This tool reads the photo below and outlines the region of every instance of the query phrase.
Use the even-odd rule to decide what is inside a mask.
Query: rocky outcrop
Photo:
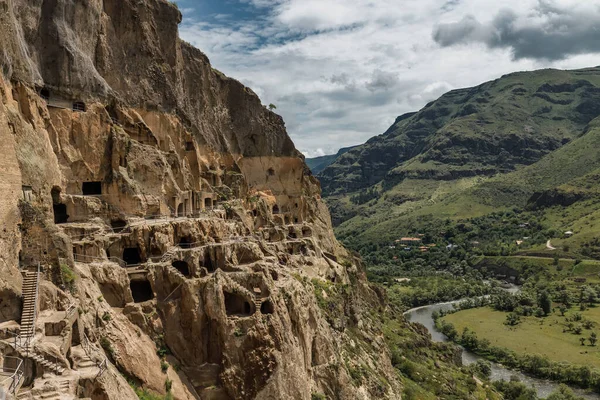
[[[372,321],[371,311],[382,305],[367,284],[360,262],[339,245],[333,234],[329,214],[320,197],[320,187],[287,134],[282,119],[264,107],[252,90],[212,69],[206,56],[177,37],[177,26],[182,17],[174,5],[164,0],[114,0],[70,1],[0,0],[0,142],[3,150],[0,207],[2,263],[0,267],[0,321],[19,320],[21,280],[18,268],[41,265],[43,273],[39,314],[32,343],[37,359],[18,346],[6,343],[5,349],[26,358],[28,394],[37,395],[47,389],[62,391],[63,398],[82,396],[106,399],[136,398],[131,386],[180,399],[307,399],[320,394],[339,399],[398,398],[401,389],[381,336]],[[337,299],[334,307],[321,299],[325,292]],[[358,380],[348,372],[353,368],[366,371]]]

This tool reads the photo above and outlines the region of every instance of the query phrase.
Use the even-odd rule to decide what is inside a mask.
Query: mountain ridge
[[[346,240],[353,237],[355,251],[358,244],[376,243],[379,247],[417,227],[415,218],[459,219],[485,215],[500,209],[546,210],[555,205],[576,206],[576,202],[595,201],[597,194],[591,183],[600,164],[597,152],[600,108],[600,68],[593,67],[570,71],[547,69],[537,71],[513,73],[471,88],[454,90],[429,103],[419,112],[400,118],[384,133],[342,155],[318,175],[339,236]]]

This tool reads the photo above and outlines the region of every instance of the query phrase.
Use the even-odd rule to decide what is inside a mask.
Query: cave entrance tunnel
[[[214,272],[215,272],[216,268],[212,260],[212,258],[209,252],[206,252],[204,259],[203,265],[207,270],[209,273]]]
[[[51,190],[51,195],[53,203],[53,207],[54,219],[55,224],[59,224],[68,222],[67,206],[61,203],[60,195],[61,191],[60,187],[54,186]]]
[[[121,219],[111,220],[111,227],[113,230],[113,232],[118,233],[122,232],[127,225],[127,222]]]
[[[204,200],[205,208],[208,209],[212,208],[213,205],[212,200],[211,198],[207,198]]]
[[[131,280],[130,285],[131,292],[135,303],[139,303],[148,301],[154,299],[154,293],[150,284],[149,280]]]
[[[69,216],[67,213],[67,206],[64,204],[53,204],[54,222],[56,224],[60,224],[69,222],[68,221]]]
[[[226,312],[228,316],[251,316],[255,312],[253,304],[247,300],[242,296],[237,294],[224,291],[225,304]]]
[[[82,185],[82,194],[86,196],[101,195],[102,195],[102,182],[96,181],[92,181],[94,182],[83,182]]]
[[[273,214],[279,214],[280,211],[278,205],[274,205],[272,211]]]
[[[178,247],[182,248],[183,249],[190,249],[193,242],[193,240],[191,236],[184,236],[179,239]]]
[[[274,307],[273,303],[269,300],[266,300],[262,302],[260,309],[261,313],[266,315],[267,314],[273,314],[274,312]]]
[[[182,274],[186,277],[190,278],[191,274],[190,269],[188,263],[184,261],[180,260],[177,260],[172,262],[172,266]]]
[[[177,217],[181,217],[184,216],[184,204],[182,203],[178,205],[177,212]]]
[[[81,344],[81,340],[80,335],[78,320],[76,320],[72,326],[72,330],[71,345],[72,347],[77,346]]]
[[[140,253],[140,251],[138,247],[132,247],[130,248],[125,248],[123,251],[123,256],[122,258],[128,266],[133,266],[138,265],[142,263],[142,259]]]

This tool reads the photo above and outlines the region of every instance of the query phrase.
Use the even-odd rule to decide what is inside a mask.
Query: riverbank
[[[548,380],[532,377],[516,370],[512,370],[498,363],[491,362],[491,381],[510,380],[511,376],[515,376],[528,386],[536,390],[538,397],[545,398],[558,389],[559,384]],[[461,301],[449,302],[419,307],[409,310],[404,314],[409,321],[419,323],[425,327],[431,335],[433,341],[440,342],[449,342],[448,338],[442,333],[437,330],[432,315],[435,312],[445,311],[453,309],[453,305]],[[470,365],[485,358],[463,348],[462,361],[464,365]],[[574,389],[577,395],[589,400],[599,400],[600,396],[596,394],[586,392],[579,389]]]

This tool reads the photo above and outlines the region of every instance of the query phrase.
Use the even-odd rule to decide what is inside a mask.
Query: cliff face
[[[24,359],[23,399],[57,390],[63,398],[125,399],[137,397],[126,380],[138,387],[184,399],[308,399],[315,393],[338,399],[398,398],[399,388],[381,333],[370,324],[371,311],[383,304],[367,284],[360,263],[338,244],[332,232],[329,214],[320,197],[320,187],[286,133],[282,118],[267,110],[251,90],[213,69],[205,55],[178,38],[177,27],[182,17],[174,5],[161,0],[0,0],[0,172],[0,222],[0,324],[13,320],[21,323],[20,338],[25,338],[25,315],[21,299],[22,274],[28,279],[27,267],[42,264],[40,299],[30,351],[2,341],[2,357],[15,355]],[[363,371],[359,378],[348,371]]]

